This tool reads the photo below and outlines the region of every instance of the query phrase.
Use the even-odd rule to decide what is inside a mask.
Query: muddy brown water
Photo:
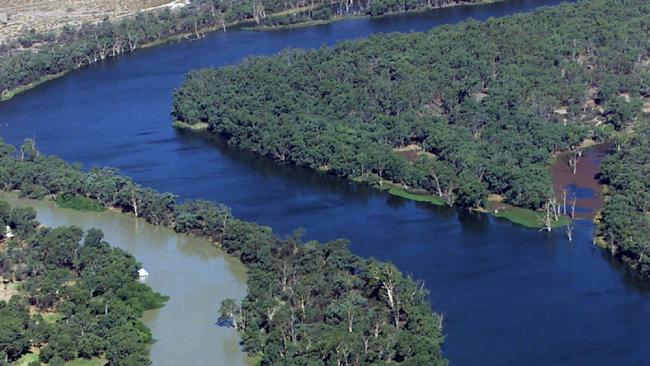
[[[574,174],[569,165],[570,153],[565,153],[561,154],[551,167],[551,171],[556,195],[561,200],[563,190],[566,189],[567,193],[567,210],[570,210],[571,199],[574,194],[576,198],[576,218],[581,219],[593,219],[604,203],[602,192],[602,187],[599,181],[598,176],[602,159],[604,158],[611,146],[610,144],[600,144],[585,149],[577,165],[576,173]]]
[[[93,228],[102,229],[106,241],[131,253],[151,275],[144,281],[155,290],[170,297],[165,307],[144,313],[143,321],[151,330],[156,341],[152,346],[151,352],[153,364],[165,366],[188,365],[188,359],[194,365],[243,366],[251,363],[240,350],[239,340],[235,331],[231,328],[216,327],[215,323],[220,302],[226,298],[242,299],[246,293],[246,275],[244,266],[237,260],[225,254],[206,240],[178,234],[171,230],[154,226],[127,215],[115,212],[81,212],[57,207],[53,202],[20,199],[14,194],[0,192],[0,199],[16,206],[29,206],[36,209],[39,221],[47,227],[74,225],[86,230]]]

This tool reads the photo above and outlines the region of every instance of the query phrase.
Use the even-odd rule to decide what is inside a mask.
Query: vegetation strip
[[[5,101],[20,93],[47,81],[59,77],[72,70],[140,49],[182,38],[201,38],[205,33],[248,24],[255,26],[271,27],[293,24],[309,25],[313,22],[321,22],[341,19],[350,16],[368,15],[373,16],[462,4],[482,3],[482,0],[417,0],[406,2],[395,0],[313,0],[310,6],[304,6],[303,0],[295,0],[279,2],[275,0],[247,0],[234,2],[218,0],[193,0],[187,5],[175,10],[168,8],[141,13],[115,21],[105,20],[98,23],[85,23],[79,29],[69,26],[57,33],[52,32],[46,33],[27,32],[17,39],[0,43],[0,101]]]
[[[568,151],[575,170],[586,139],[601,141],[629,130],[640,112],[644,99],[650,97],[648,85],[647,14],[650,5],[644,1],[595,0],[542,9],[533,13],[440,27],[426,33],[380,35],[313,50],[289,50],[275,56],[250,58],[241,65],[190,72],[175,94],[172,117],[187,124],[208,124],[208,131],[239,147],[271,158],[381,186],[386,180],[410,192],[427,192],[452,205],[489,210],[488,195],[499,195],[507,204],[540,212],[541,220],[533,225],[526,219],[528,226],[553,228],[565,213],[572,199],[553,192],[549,170],[552,156]],[[520,216],[524,211],[516,210],[506,217]]]
[[[177,232],[206,237],[240,260],[248,268],[248,295],[240,305],[233,300],[224,301],[220,309],[223,321],[234,326],[241,333],[244,350],[259,359],[262,365],[294,363],[299,364],[362,364],[447,365],[441,353],[442,333],[442,317],[432,312],[423,286],[400,273],[393,265],[359,257],[349,253],[345,239],[322,244],[315,242],[300,243],[300,232],[283,239],[273,234],[270,228],[232,218],[228,208],[205,201],[190,201],[178,203],[174,195],[143,188],[110,168],[93,168],[87,173],[57,158],[41,156],[32,140],[26,140],[17,153],[12,146],[0,143],[0,186],[4,190],[17,190],[28,198],[65,197],[84,197],[101,204],[103,208],[115,208],[130,213],[153,224],[169,227]],[[11,227],[18,231],[23,226],[11,223]]]
[[[596,240],[613,255],[622,259],[645,276],[650,275],[650,216],[650,120],[647,114],[630,135],[622,136],[616,140],[617,146],[614,153],[604,160],[601,169],[601,180],[608,186],[605,206],[597,223],[598,232]]]

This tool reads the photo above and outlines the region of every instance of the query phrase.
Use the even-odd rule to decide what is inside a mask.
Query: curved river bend
[[[151,349],[153,365],[185,365],[189,360],[198,365],[235,366],[247,366],[246,356],[239,350],[237,334],[230,329],[214,326],[218,307],[222,300],[228,298],[242,299],[246,293],[246,276],[244,266],[238,261],[219,250],[208,241],[178,234],[172,230],[155,226],[129,216],[114,212],[89,213],[59,208],[52,202],[18,199],[15,194],[0,193],[0,199],[8,202],[15,206],[28,206],[36,209],[39,222],[48,227],[76,226],[86,230],[96,228],[103,230],[106,241],[131,253],[152,274],[145,282],[155,290],[170,297],[163,308],[145,312],[143,321],[152,331],[156,340]]]
[[[328,240],[340,237],[350,238],[354,253],[391,261],[404,271],[426,282],[434,308],[446,315],[444,352],[454,365],[647,365],[650,361],[650,288],[591,244],[592,225],[586,221],[577,222],[573,244],[568,243],[561,232],[546,234],[514,226],[490,217],[409,202],[329,177],[279,165],[171,129],[169,115],[172,92],[189,69],[235,63],[247,56],[273,53],[288,47],[313,47],[380,32],[422,30],[472,17],[481,20],[556,3],[560,0],[520,0],[479,6],[448,8],[430,12],[376,19],[360,19],[288,31],[266,32],[236,31],[211,35],[199,41],[171,44],[144,50],[75,72],[0,104],[0,136],[15,145],[25,138],[35,137],[41,150],[85,165],[116,166],[142,184],[190,198],[212,199],[229,205],[237,216],[272,226],[277,233],[287,233],[300,226],[306,228],[306,239]],[[180,364],[166,358],[186,352],[183,345],[153,348],[156,365]],[[151,324],[158,339],[156,324],[170,323],[179,332],[193,332],[191,327],[173,324],[174,315],[163,311]],[[188,266],[179,247],[159,253],[170,257],[169,266]],[[174,282],[171,301],[190,301],[176,297],[194,296],[182,291],[183,283]],[[218,290],[210,277],[203,280],[206,295]],[[204,305],[200,313],[213,315],[218,303]]]

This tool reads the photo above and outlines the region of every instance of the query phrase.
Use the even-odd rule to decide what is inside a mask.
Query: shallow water
[[[574,175],[569,166],[570,153],[561,154],[551,168],[556,195],[560,201],[565,189],[567,193],[567,204],[569,213],[573,195],[576,199],[576,218],[583,219],[592,220],[596,214],[604,204],[604,199],[601,193],[602,189],[598,177],[601,162],[611,147],[609,144],[601,144],[585,149],[577,164],[576,172]]]
[[[472,17],[479,19],[522,11],[559,1],[523,0],[479,6],[449,8],[431,12],[377,19],[360,19],[311,28],[266,33],[239,31],[211,35],[200,41],[171,44],[142,51],[84,69],[30,91],[0,106],[0,135],[15,145],[27,137],[35,137],[41,150],[86,165],[115,166],[145,185],[177,194],[182,198],[204,198],[228,204],[237,216],[271,226],[277,233],[286,234],[298,227],[306,228],[306,239],[330,240],[341,237],[350,238],[352,251],[360,255],[391,261],[404,271],[425,282],[433,307],[446,315],[444,352],[454,365],[646,365],[650,363],[650,295],[647,284],[591,244],[593,225],[588,221],[577,221],[573,244],[569,244],[561,230],[547,235],[486,216],[410,202],[324,175],[280,165],[171,128],[169,115],[172,90],[179,85],[185,72],[192,68],[236,63],[248,55],[270,54],[287,47],[313,47],[380,32],[422,30]],[[168,254],[170,267],[186,268],[182,254],[175,265],[173,244]],[[163,351],[188,355],[185,342]],[[197,316],[213,318],[214,308],[210,305]],[[153,349],[154,359],[164,359],[162,348]],[[204,293],[219,292],[214,286],[205,288]],[[159,322],[164,323],[166,315],[161,313]]]
[[[155,365],[172,366],[192,364],[203,365],[243,366],[247,364],[238,344],[238,337],[233,329],[214,326],[221,301],[226,298],[242,299],[246,293],[246,276],[244,267],[240,262],[218,250],[209,241],[178,234],[171,230],[154,226],[123,214],[112,212],[90,213],[58,208],[54,203],[48,202],[18,199],[12,194],[0,193],[0,199],[15,205],[35,207],[39,221],[49,227],[73,225],[86,230],[94,227],[103,230],[106,241],[133,254],[150,274],[145,282],[155,290],[171,298],[163,308],[146,312],[143,319],[157,341],[152,346],[152,360]]]

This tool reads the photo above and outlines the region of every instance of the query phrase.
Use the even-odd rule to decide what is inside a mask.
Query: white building
[[[11,239],[15,237],[15,236],[12,231],[9,225],[6,226],[5,236],[7,239]]]

